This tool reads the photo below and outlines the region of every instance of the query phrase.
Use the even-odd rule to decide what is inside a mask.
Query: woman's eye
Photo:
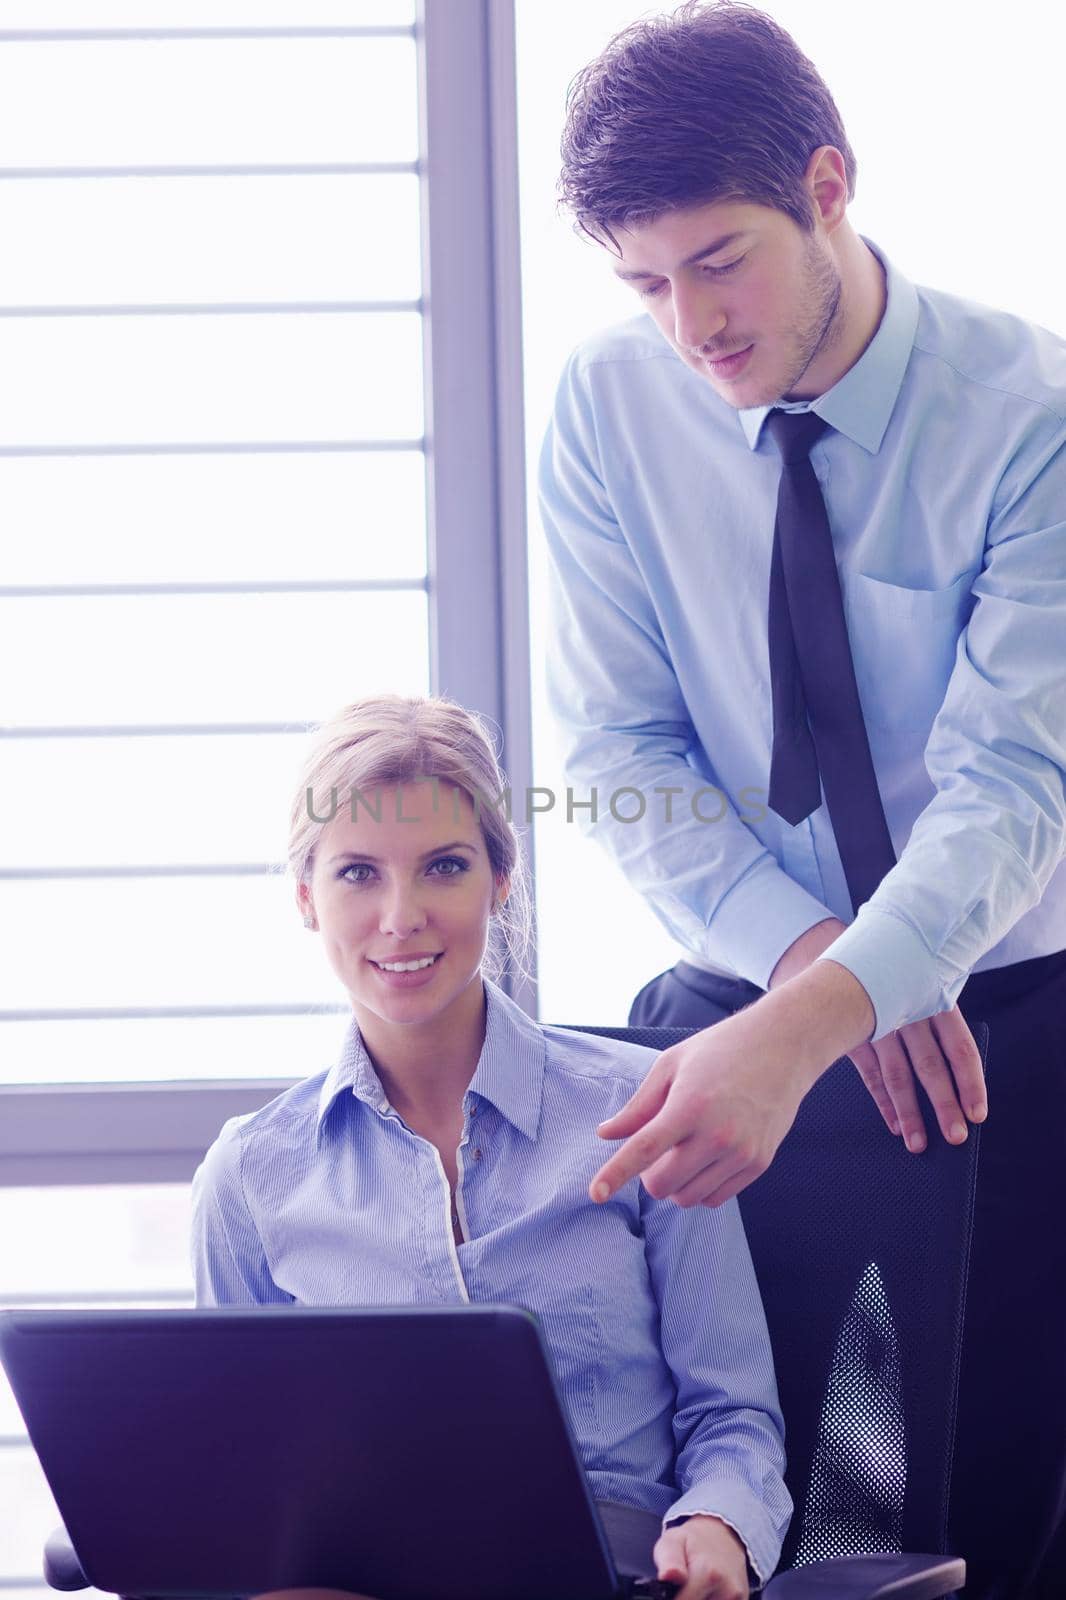
[[[434,875],[445,877],[453,877],[459,875],[467,870],[467,863],[459,858],[453,857],[442,857],[431,863],[430,869],[441,867],[447,867],[454,870],[434,873]]]
[[[644,287],[639,292],[642,297],[649,298],[658,295],[663,287],[662,283],[656,283]]]
[[[368,879],[364,876],[350,877],[349,874],[369,874],[372,870],[367,863],[353,863],[342,870],[340,876],[350,882],[355,883],[365,883]]]

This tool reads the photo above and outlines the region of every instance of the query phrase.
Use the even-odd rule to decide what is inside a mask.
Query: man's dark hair
[[[758,203],[785,212],[807,233],[814,229],[814,214],[803,181],[812,151],[825,144],[836,147],[844,158],[849,200],[855,192],[856,163],[835,104],[821,76],[791,38],[770,16],[736,0],[688,0],[671,14],[638,21],[619,32],[569,86],[561,153],[560,202],[572,212],[578,230],[618,246],[611,229],[650,222],[673,210],[725,199]]]

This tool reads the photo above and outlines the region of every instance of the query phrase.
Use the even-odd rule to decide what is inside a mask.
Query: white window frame
[[[501,730],[512,791],[521,795],[531,783],[528,599],[521,339],[513,0],[419,0],[414,31],[418,61],[423,272],[423,316],[431,688],[489,716]],[[285,1088],[289,1080],[264,1079],[197,1083],[0,1086],[0,1186],[187,1181],[226,1117],[256,1108]],[[503,985],[535,1016],[536,982],[508,973]],[[204,1014],[217,1008],[181,1006],[152,1012],[153,1016]],[[348,36],[398,30],[354,27],[327,31]],[[133,30],[189,36],[213,30]],[[94,37],[122,36],[132,30],[95,30]],[[239,29],[232,33],[322,31]]]

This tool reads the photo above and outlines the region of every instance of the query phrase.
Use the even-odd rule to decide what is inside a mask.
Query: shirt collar
[[[813,410],[835,429],[849,437],[871,453],[876,453],[886,430],[900,390],[913,345],[919,314],[918,296],[914,285],[890,263],[883,251],[869,239],[860,235],[885,269],[886,281],[886,304],[882,319],[870,343],[856,362],[830,389],[810,402],[782,405],[785,410]],[[763,422],[771,409],[770,405],[739,410],[738,416],[751,450],[757,447]]]
[[[503,990],[486,978],[486,1031],[484,1044],[468,1091],[490,1102],[515,1128],[533,1140],[539,1127],[547,1042],[541,1030]],[[378,1112],[386,1110],[388,1101],[369,1057],[353,1013],[336,1061],[324,1080],[319,1096],[316,1119],[316,1139],[320,1136],[327,1113],[341,1094],[350,1093]]]

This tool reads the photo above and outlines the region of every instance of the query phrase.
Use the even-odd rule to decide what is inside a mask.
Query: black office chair
[[[786,1431],[787,1480],[796,1508],[778,1571],[764,1591],[768,1600],[929,1600],[953,1594],[964,1583],[965,1562],[948,1554],[946,1522],[979,1136],[976,1128],[962,1147],[949,1146],[930,1121],[928,1150],[915,1158],[890,1136],[851,1063],[836,1062],[807,1096],[770,1169],[738,1197],[768,1319]],[[43,1571],[51,1587],[69,1592],[89,1586],[64,1529],[47,1541]],[[696,1029],[583,1027],[577,1030],[666,1049]],[[987,1027],[976,1036],[983,1059],[987,1051]]]
[[[805,1099],[769,1170],[738,1197],[766,1311],[786,1429],[787,1482],[796,1507],[777,1574],[766,1587],[767,1600],[904,1600],[933,1600],[956,1592],[965,1581],[965,1562],[948,1553],[947,1514],[980,1133],[975,1127],[962,1147],[945,1142],[926,1105],[927,1150],[914,1157],[888,1131],[853,1065],[844,1058],[830,1067]],[[590,1027],[579,1029],[664,1050],[696,1029]],[[986,1062],[989,1029],[981,1023],[975,1037]]]

